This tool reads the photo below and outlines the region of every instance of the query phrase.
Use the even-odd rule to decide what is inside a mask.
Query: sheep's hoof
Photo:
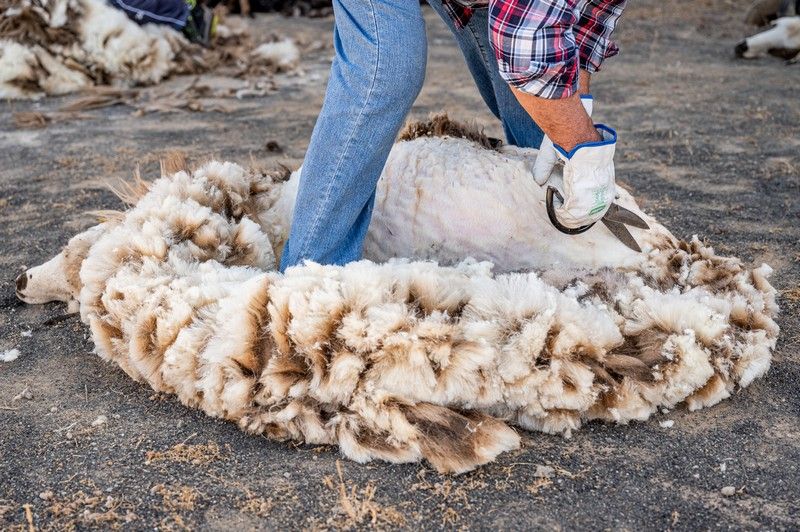
[[[735,50],[736,57],[740,58],[744,58],[744,54],[747,52],[748,48],[746,41],[742,41],[736,45]]]

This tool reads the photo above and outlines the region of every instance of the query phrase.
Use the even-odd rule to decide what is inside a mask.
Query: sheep
[[[279,274],[276,267],[291,219],[298,174],[265,176],[231,163],[210,162],[193,171],[166,172],[159,180],[132,188],[132,207],[73,238],[55,259],[27,271],[17,280],[17,294],[24,302],[72,301],[90,330],[98,355],[119,365],[128,375],[211,415],[236,422],[243,430],[275,439],[337,445],[345,456],[361,463],[376,459],[400,463],[426,460],[441,472],[461,474],[519,446],[519,435],[510,426],[568,436],[588,420],[625,423],[647,419],[659,409],[685,404],[690,410],[712,406],[767,372],[777,337],[775,291],[769,283],[770,267],[747,268],[737,259],[721,257],[697,239],[683,243],[650,216],[651,233],[637,232],[643,253],[632,252],[599,227],[577,238],[552,233],[541,207],[545,195],[528,174],[537,151],[508,147],[493,149],[467,138],[423,137],[397,142],[380,182],[375,217],[365,251],[369,259],[339,267],[307,263]],[[619,202],[641,214],[632,196],[620,187]],[[469,203],[485,196],[493,205]]]
[[[769,53],[786,59],[789,64],[797,63],[800,59],[800,16],[778,18],[772,24],[772,28],[741,41],[735,48],[736,56],[742,58],[755,58]]]

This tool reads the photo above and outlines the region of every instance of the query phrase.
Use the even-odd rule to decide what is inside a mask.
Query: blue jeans
[[[307,259],[324,264],[344,264],[360,258],[374,203],[376,185],[397,135],[423,85],[427,56],[427,40],[421,6],[414,0],[334,0],[335,25],[334,36],[335,55],[322,109],[314,129],[303,166],[291,230],[281,261],[282,271]],[[450,25],[480,92],[493,114],[501,120],[509,143],[525,147],[539,147],[543,133],[519,104],[508,86],[500,77],[489,43],[487,11],[478,9],[469,25],[461,29],[455,28],[439,0],[429,0],[430,4]]]

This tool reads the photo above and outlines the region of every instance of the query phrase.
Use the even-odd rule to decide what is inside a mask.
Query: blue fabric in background
[[[190,11],[188,5],[182,0],[109,0],[110,4],[125,12],[130,19],[140,24],[152,23],[168,25],[179,31],[184,28]]]

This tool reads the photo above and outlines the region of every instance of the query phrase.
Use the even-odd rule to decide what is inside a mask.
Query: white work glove
[[[564,164],[563,175],[563,183],[561,191],[564,201],[561,205],[554,205],[556,217],[561,224],[570,228],[577,228],[597,222],[605,215],[615,198],[615,177],[614,158],[617,136],[614,130],[603,125],[595,125],[602,140],[577,145],[568,153],[556,145],[555,149],[558,157]]]
[[[533,169],[533,175],[534,179],[539,186],[544,186],[548,181],[558,160],[557,154],[553,144],[549,137],[545,135],[539,150]],[[593,99],[591,95],[582,95],[580,99],[588,115],[591,117],[593,110]]]

